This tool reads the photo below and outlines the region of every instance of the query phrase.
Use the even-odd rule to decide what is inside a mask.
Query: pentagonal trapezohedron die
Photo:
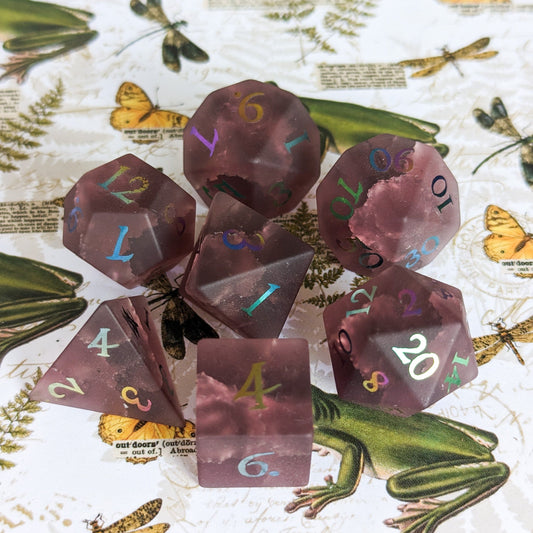
[[[407,416],[423,409],[477,376],[477,366],[460,291],[454,287],[401,267],[393,266],[384,270],[354,291],[328,306],[323,314],[338,393],[341,398],[365,405]]]
[[[346,268],[361,275],[372,276],[390,264],[396,264],[415,270],[427,264],[438,254],[457,231],[460,225],[458,187],[454,177],[435,148],[420,142],[383,133],[349,149],[342,155],[322,181],[317,190],[317,207],[320,232],[327,244]]]
[[[320,134],[306,109],[296,96],[273,85],[252,80],[248,80],[217,90],[209,94],[188,122],[183,135],[184,163],[184,174],[208,206],[215,194],[221,190],[269,218],[285,213],[295,208],[320,176]]]
[[[168,177],[132,154],[127,154],[85,173],[65,197],[65,208],[63,240],[65,246],[112,279],[128,288],[140,285],[156,275],[171,269],[192,250],[194,242],[195,212],[195,200]]]

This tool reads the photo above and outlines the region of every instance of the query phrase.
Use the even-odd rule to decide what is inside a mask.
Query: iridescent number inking
[[[431,188],[432,192],[436,197],[441,198],[445,196],[447,192],[447,184],[446,179],[441,175],[437,175],[432,181]],[[443,202],[437,206],[437,207],[441,213],[442,209],[448,204],[453,203],[451,196],[452,195],[448,195],[448,198]],[[438,192],[436,189],[437,184],[442,180],[444,182],[442,190]]]
[[[292,191],[287,187],[283,181],[278,181],[280,182],[276,182],[270,186],[268,191],[271,196],[285,196],[284,200],[280,202],[277,198],[273,198],[276,206],[279,207],[285,205],[290,199],[292,195]],[[273,192],[278,190],[275,195]]]
[[[264,113],[264,109],[260,104],[256,103],[250,103],[250,100],[256,97],[265,95],[261,92],[254,92],[256,93],[251,93],[243,98],[239,104],[238,113],[242,120],[248,123],[256,123],[260,121],[263,117]],[[253,109],[253,115],[251,118],[248,113],[248,109]],[[235,93],[236,98],[240,97],[240,93]]]
[[[60,399],[65,397],[65,394],[58,394],[55,389],[64,389],[79,394],[84,395],[83,390],[79,386],[74,378],[68,377],[66,379],[71,385],[67,385],[60,383],[53,383],[48,386],[48,390],[51,395],[55,397]]]
[[[121,346],[118,344],[108,344],[108,334],[111,328],[100,328],[99,332],[96,336],[91,342],[88,346],[89,349],[96,348],[100,348],[100,352],[96,355],[104,357],[110,357],[110,354],[108,353],[108,349],[115,348]]]
[[[457,351],[452,361],[453,367],[452,375],[448,374],[444,380],[445,383],[448,383],[448,387],[447,391],[449,394],[451,385],[455,385],[459,387],[461,383],[461,380],[458,373],[456,364],[460,364],[464,366],[468,366],[469,362],[469,357],[465,358],[459,357]]]
[[[115,245],[112,255],[106,257],[106,259],[113,260],[119,260],[123,262],[127,262],[133,257],[133,253],[128,255],[122,256],[120,254],[120,250],[122,246],[124,238],[129,230],[128,226],[124,226],[118,225],[120,232]]]
[[[383,264],[384,260],[379,254],[375,252],[370,251],[368,252],[364,252],[359,255],[358,261],[360,265],[366,268],[371,269],[377,268]],[[339,248],[346,252],[354,252],[359,250],[357,244],[360,244],[364,249],[371,250],[370,248],[354,238],[345,238],[341,240],[337,238],[336,243]],[[344,240],[350,243],[351,247],[347,248],[342,245]],[[374,261],[372,265],[370,261]],[[374,259],[370,258],[374,257]]]
[[[303,131],[305,132],[300,136],[291,141],[287,142],[284,143],[286,148],[289,153],[291,153],[292,148],[305,140],[310,141],[307,131]]]
[[[404,304],[404,311],[402,317],[419,315],[423,312],[421,308],[415,308],[416,299],[416,295],[413,290],[407,289],[402,289],[398,294],[399,301]],[[408,300],[405,304],[403,300],[404,296],[407,296]]]
[[[97,184],[103,188],[114,196],[118,198],[122,201],[127,204],[133,203],[134,201],[124,195],[129,194],[139,194],[143,192],[148,189],[149,185],[149,181],[145,178],[141,176],[137,176],[130,179],[129,182],[132,186],[136,182],[140,182],[140,186],[138,188],[124,191],[111,191],[108,186],[115,181],[118,177],[128,170],[130,170],[130,168],[126,166],[121,166],[117,172],[109,178],[106,182]]]
[[[75,206],[70,212],[67,219],[67,227],[69,232],[75,231],[78,225],[78,219],[83,215],[81,208],[79,208],[79,197],[76,196],[74,199]]]
[[[372,393],[377,392],[381,386],[385,386],[389,383],[389,379],[387,378],[386,374],[380,371],[374,371],[371,376],[371,380],[363,380],[363,387],[367,390]],[[381,378],[381,380],[378,379]]]
[[[235,401],[243,397],[251,396],[255,398],[256,404],[250,409],[267,409],[263,402],[263,396],[281,387],[281,384],[274,385],[265,389],[263,387],[262,368],[265,362],[257,362],[252,364],[250,372],[245,382],[239,391],[235,395],[233,399]],[[255,388],[253,390],[249,390],[252,385],[252,382]]]
[[[408,154],[413,153],[414,150],[410,148],[404,149],[395,154],[394,159],[391,156],[388,151],[382,148],[375,148],[370,152],[369,159],[369,163],[373,169],[379,172],[387,172],[391,167],[395,170],[401,173],[409,172],[413,168],[414,164],[413,160],[407,157]],[[384,166],[379,164],[384,163]]]
[[[342,196],[335,197],[330,204],[330,210],[335,217],[341,220],[348,220],[352,215],[361,195],[363,191],[362,183],[359,182],[358,185],[357,191],[355,191],[350,187],[346,184],[342,177],[340,177],[337,182],[337,184],[344,188],[353,198],[353,207],[349,200]],[[343,204],[348,206],[350,210],[348,214],[342,214],[338,212],[334,208],[334,202],[339,202]]]
[[[245,196],[238,191],[224,180],[222,180],[222,183],[213,184],[213,187],[219,191],[232,195],[236,198],[245,198]],[[204,185],[202,188],[206,195],[211,199],[214,199],[210,192],[208,187]]]
[[[245,312],[250,316],[252,316],[252,312],[264,301],[275,291],[280,288],[280,286],[272,283],[268,283],[269,289],[255,301],[252,305],[247,308],[241,308],[241,310]]]
[[[201,135],[194,125],[191,129],[191,134],[200,140],[200,142],[210,150],[210,157],[212,157],[217,143],[219,139],[218,130],[214,129],[213,141],[209,141]]]
[[[418,341],[418,346],[412,348],[392,347],[392,349],[404,365],[408,365],[409,374],[413,380],[423,380],[432,376],[436,371],[440,362],[438,355],[434,353],[423,353],[427,346],[427,340],[424,335],[416,333],[408,339],[412,342]],[[432,360],[431,366],[421,373],[416,373],[416,367],[428,359]],[[417,355],[411,360],[407,355]]]
[[[133,405],[137,406],[140,411],[146,412],[150,410],[152,405],[152,401],[148,400],[146,405],[142,405],[138,397],[138,392],[135,388],[130,386],[127,386],[122,389],[121,394],[121,398],[126,402]],[[129,392],[133,393],[134,397],[132,399],[128,394]]]
[[[263,452],[250,455],[242,459],[238,464],[238,470],[240,474],[246,477],[253,478],[260,477],[264,476],[267,472],[271,476],[278,476],[280,472],[273,471],[268,472],[268,464],[263,461],[254,460],[258,457],[266,456],[275,454],[275,452]],[[248,471],[248,466],[259,466],[259,472],[254,474],[253,474]]]
[[[436,250],[438,246],[440,241],[438,236],[431,236],[425,240],[420,249],[420,252],[416,249],[411,250],[404,258],[408,260],[404,267],[411,268],[419,262],[422,257],[421,255],[428,255],[432,253]],[[428,245],[431,241],[435,244],[428,250]]]
[[[353,292],[349,300],[353,303],[359,303],[359,299],[354,298],[360,294],[361,294],[368,299],[370,303],[373,301],[377,288],[377,286],[373,286],[370,294],[364,289],[359,289]],[[346,317],[359,313],[364,313],[368,314],[372,305],[370,304],[366,306],[358,309],[352,310],[346,312]]]
[[[222,238],[223,242],[228,248],[236,250],[240,250],[246,247],[253,251],[257,251],[261,250],[264,246],[265,242],[264,238],[261,233],[257,232],[253,235],[258,237],[259,244],[253,244],[248,241],[244,238],[241,238],[240,242],[236,243],[231,242],[228,238],[229,236],[239,234],[239,230],[235,229],[230,229],[225,231],[224,232]]]

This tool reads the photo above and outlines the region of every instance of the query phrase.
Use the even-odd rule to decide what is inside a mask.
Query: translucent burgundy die
[[[283,228],[227,194],[219,193],[213,199],[204,225],[188,264],[181,285],[181,291],[186,298],[244,337],[258,337],[273,338],[278,336],[281,331],[299,290],[314,253],[313,249]]]
[[[456,288],[402,267],[392,266],[384,270],[354,291],[328,306],[323,315],[338,394],[346,400],[406,416],[422,410],[476,377],[477,365],[465,313],[461,292]]]
[[[230,194],[255,210],[270,218],[292,210],[316,182],[320,173],[320,133],[304,106],[296,96],[273,85],[252,80],[248,80],[218,90],[208,95],[186,125],[183,136],[184,174],[208,206],[215,194],[220,191]]]
[[[308,344],[305,339],[204,339],[198,343],[196,428],[198,473],[200,486],[209,487],[297,486],[306,484],[309,477],[313,431]]]
[[[171,269],[192,250],[194,243],[195,212],[196,208],[194,199],[168,177],[132,154],[127,154],[94,169],[83,175],[65,197],[65,210],[63,234],[64,245],[99,270],[125,287],[131,288],[142,284],[158,274]]]
[[[151,317],[146,299],[142,296],[109,300],[101,304],[39,381],[31,393],[31,399],[142,420],[183,427],[184,420],[177,395],[174,388],[157,328]]]
[[[420,142],[383,133],[345,151],[322,181],[316,193],[319,227],[322,237],[344,267],[363,276],[371,276],[392,263],[414,270],[418,269],[432,261],[457,231],[460,225],[458,186],[454,177],[435,148]]]

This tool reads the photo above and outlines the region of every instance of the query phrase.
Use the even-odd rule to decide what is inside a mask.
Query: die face
[[[112,300],[102,303],[37,384],[31,394],[32,399],[111,414],[181,427],[184,423],[179,401],[172,384],[172,380],[158,334],[158,330],[150,315],[146,299],[142,296]]]
[[[217,192],[221,191],[231,195],[270,219],[295,208],[320,176],[320,135],[308,112],[296,96],[273,85],[249,80],[214,91],[206,98],[185,127],[183,138],[184,160],[184,174],[208,206]]]
[[[305,274],[314,254],[312,248],[278,225],[226,194],[218,193],[213,200],[205,223],[187,267],[181,285],[181,290],[184,296],[244,337],[277,337],[281,331],[303,281]]]
[[[156,275],[171,269],[192,250],[194,244],[195,200],[169,178],[157,170],[131,154],[128,154],[90,171],[81,177],[65,198],[65,210],[63,240],[64,245],[103,273],[127,288],[132,288],[147,281]]]
[[[294,486],[308,483],[313,433],[308,345],[304,339],[203,339],[198,345],[197,380],[197,438],[198,472],[200,484],[206,487]]]
[[[476,377],[477,366],[460,291],[453,287],[401,267],[392,266],[386,269],[356,290],[327,307],[324,313],[324,320],[338,393],[341,398],[404,416],[408,416],[425,408]]]
[[[416,271],[433,260],[457,231],[460,225],[458,186],[454,177],[436,150],[423,143],[400,137],[384,134],[372,138],[347,150],[339,159],[317,188],[317,207],[320,232],[325,241],[346,268],[364,276],[372,276],[393,263]]]

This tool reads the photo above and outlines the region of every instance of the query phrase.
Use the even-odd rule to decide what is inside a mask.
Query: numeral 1
[[[275,284],[269,283],[269,289],[255,301],[252,305],[247,308],[240,308],[250,316],[252,316],[252,312],[264,301],[276,290],[280,288],[280,286]]]
[[[437,175],[432,181],[431,188],[433,193],[436,197],[441,198],[446,195],[447,189],[447,184],[446,179],[441,175]],[[443,209],[447,205],[453,202],[450,194],[448,198],[443,202],[437,206],[437,207],[441,213]],[[444,187],[442,191],[436,193],[435,186],[441,179],[444,183]]]
[[[123,262],[127,262],[133,257],[134,253],[124,256],[120,256],[120,251],[124,238],[129,230],[128,226],[123,226],[119,225],[120,233],[115,245],[115,247],[112,256],[106,256],[106,259],[113,260],[119,260]]]
[[[96,337],[94,338],[88,346],[88,348],[99,348],[102,350],[96,355],[104,357],[110,357],[110,355],[107,349],[119,347],[119,344],[108,344],[108,333],[110,330],[110,328],[100,328],[100,330]]]
[[[310,140],[307,131],[303,131],[305,132],[300,136],[293,140],[289,142],[284,143],[287,150],[290,154],[292,148],[305,140]]]
[[[71,386],[60,383],[53,383],[48,386],[48,390],[51,395],[57,398],[64,398],[66,394],[59,394],[55,391],[60,388],[83,395],[85,395],[83,391],[79,386],[74,378],[67,377],[66,379],[71,385]]]
[[[218,130],[214,129],[213,141],[209,141],[204,137],[200,134],[196,127],[193,126],[191,129],[191,134],[198,138],[210,151],[210,158],[214,154],[215,147],[219,139]]]
[[[263,395],[275,390],[281,386],[281,383],[264,389],[263,387],[262,372],[262,368],[265,362],[257,362],[252,364],[250,372],[245,382],[239,391],[235,395],[233,399],[235,401],[242,397],[251,396],[255,397],[256,405],[250,409],[265,409],[266,407],[263,402]],[[253,390],[249,390],[252,384],[253,382],[255,388]]]

